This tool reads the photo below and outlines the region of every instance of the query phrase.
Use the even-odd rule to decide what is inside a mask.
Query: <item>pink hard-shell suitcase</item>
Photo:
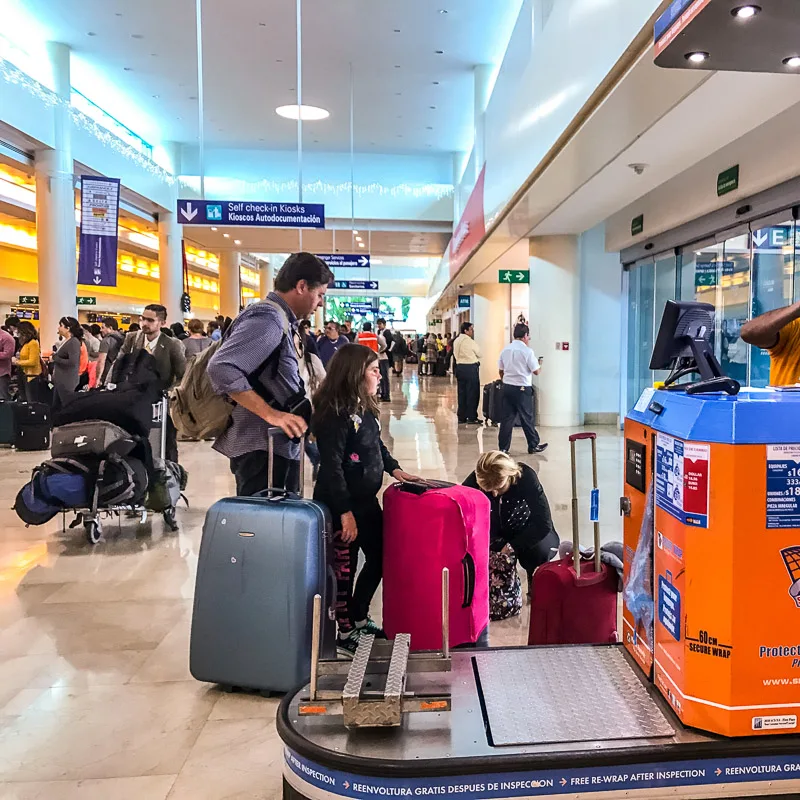
[[[412,651],[435,650],[442,648],[442,569],[448,567],[450,575],[449,614],[451,647],[482,643],[489,621],[489,552],[490,502],[484,494],[472,488],[438,482],[427,482],[423,484],[394,484],[384,493],[383,621],[383,627],[390,639],[399,633],[410,633]]]

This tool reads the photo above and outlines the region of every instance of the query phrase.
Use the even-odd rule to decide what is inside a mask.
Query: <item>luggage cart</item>
[[[124,513],[128,517],[138,519],[138,524],[144,524],[150,511],[144,504],[122,504],[105,507],[98,505],[98,493],[95,487],[91,507],[84,509],[72,509],[75,513],[75,517],[68,527],[72,529],[82,525],[89,544],[95,545],[101,540],[103,529],[102,519],[115,519],[119,521]],[[165,393],[158,402],[153,403],[152,424],[149,436],[152,453],[158,453],[161,462],[165,462],[166,450],[168,403],[168,397]],[[176,515],[177,507],[173,505],[161,512],[166,526],[172,533],[178,530]],[[66,531],[66,508],[63,513],[63,530]]]

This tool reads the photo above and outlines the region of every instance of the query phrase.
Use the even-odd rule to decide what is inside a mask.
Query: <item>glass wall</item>
[[[741,328],[748,319],[800,299],[800,281],[796,278],[800,269],[800,226],[793,221],[791,210],[785,215],[723,233],[713,238],[638,262],[630,269],[629,282],[627,403],[630,408],[645,388],[665,379],[667,372],[649,370],[650,357],[665,303],[669,299],[712,303],[716,309],[716,325],[712,340],[715,353],[725,372],[743,385],[766,386],[769,380],[769,356],[766,351],[747,346],[740,338]]]

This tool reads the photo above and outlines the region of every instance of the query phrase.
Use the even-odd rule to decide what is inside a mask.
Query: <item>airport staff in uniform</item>
[[[770,382],[771,386],[789,386],[800,382],[800,301],[787,307],[767,312],[747,322],[741,329],[741,339],[748,344],[768,350],[771,359]]]
[[[459,424],[470,423],[479,424],[483,421],[478,418],[478,406],[480,395],[480,379],[479,375],[480,359],[480,352],[474,341],[474,325],[468,321],[461,324],[461,335],[455,340],[454,349],[454,356],[456,363],[455,373],[457,381],[458,401],[457,415]]]
[[[527,440],[529,454],[541,453],[549,445],[540,443],[540,438],[533,421],[533,397],[532,376],[539,373],[541,366],[529,344],[529,328],[525,324],[517,323],[514,328],[514,341],[505,347],[501,353],[498,364],[502,383],[502,410],[498,446],[501,451],[508,453],[511,445],[514,424],[518,415]]]

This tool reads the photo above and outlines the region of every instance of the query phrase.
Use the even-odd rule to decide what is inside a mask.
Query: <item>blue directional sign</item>
[[[179,199],[177,207],[178,221],[185,225],[243,226],[289,228],[314,228],[323,229],[325,225],[325,208],[323,204],[255,202],[251,201],[219,201]]]
[[[369,255],[357,254],[344,254],[338,253],[336,254],[317,254],[318,258],[324,261],[331,269],[354,268],[369,268],[371,260]]]
[[[361,280],[334,280],[330,288],[337,289],[370,290],[377,291],[379,288],[379,281]]]

